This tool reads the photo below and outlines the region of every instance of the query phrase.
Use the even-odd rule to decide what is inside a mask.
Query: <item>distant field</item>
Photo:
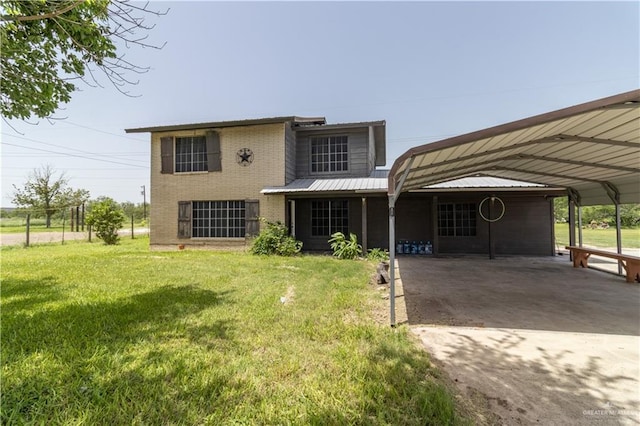
[[[0,233],[19,233],[26,232],[26,218],[0,218]],[[50,228],[46,228],[46,223],[45,219],[31,219],[30,224],[30,232],[59,232],[63,230],[62,221],[52,220]],[[69,224],[67,221],[65,230],[70,231]]]
[[[0,234],[17,233],[26,233],[26,220],[23,218],[0,218]],[[52,220],[50,228],[46,228],[46,224],[45,219],[31,219],[30,224],[30,232],[61,232],[63,229],[63,220]],[[69,220],[64,222],[64,228],[65,232],[71,232]],[[123,228],[130,228],[130,221],[124,223]],[[143,226],[141,222],[135,224],[136,227],[145,227],[149,225]]]
[[[597,247],[608,248],[616,247],[616,229],[611,227],[606,229],[596,229],[586,228],[582,230],[584,245],[592,245]],[[621,231],[623,248],[640,248],[640,228],[634,228],[630,229],[622,229]],[[556,244],[562,248],[569,243],[569,225],[566,223],[556,223],[555,228]],[[576,239],[578,231],[576,228]]]

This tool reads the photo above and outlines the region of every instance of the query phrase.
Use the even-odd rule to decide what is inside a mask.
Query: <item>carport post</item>
[[[575,203],[571,195],[568,199],[569,226],[569,246],[575,246],[576,239],[575,232],[576,221],[575,218]]]
[[[603,182],[602,185],[607,193],[607,194],[614,204],[615,208],[616,233],[617,249],[617,253],[622,254],[621,224],[620,205],[620,192],[616,186],[608,182]],[[621,276],[623,273],[623,269],[622,265],[620,261],[618,261],[618,272]]]
[[[390,175],[388,192],[389,202],[389,246],[390,268],[390,323],[391,327],[395,327],[396,323],[395,314],[395,203],[397,198],[400,194],[404,183],[412,167],[415,157],[411,156],[405,169],[398,183],[395,186],[395,179]]]
[[[395,313],[395,200],[395,194],[393,195],[389,195],[389,251],[390,265],[389,269],[390,275],[390,326],[394,328],[396,324]]]
[[[569,246],[575,246],[575,231],[576,213],[575,209],[577,206],[578,234],[578,244],[581,248],[583,244],[582,227],[582,221],[581,198],[580,193],[573,188],[567,188],[568,197],[569,221],[570,225],[569,234]],[[570,258],[572,261],[572,254],[570,251]]]
[[[582,222],[582,210],[581,205],[578,204],[577,207],[578,228],[578,236],[579,246],[582,246],[583,244]]]
[[[364,254],[366,255],[368,250],[368,239],[367,208],[367,198],[363,196],[361,200],[362,202],[361,211],[362,233],[362,249]]]

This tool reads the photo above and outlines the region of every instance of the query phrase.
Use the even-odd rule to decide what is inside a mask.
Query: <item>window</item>
[[[175,170],[177,172],[190,172],[207,171],[208,169],[206,138],[202,136],[197,137],[176,137]]]
[[[221,237],[236,237],[241,238],[245,236],[245,201],[194,201],[192,209],[193,214],[192,227],[192,237],[208,237],[212,238]]]
[[[348,219],[349,215],[348,200],[322,200],[320,201],[311,201],[311,236],[322,236],[326,237],[331,235],[336,232],[341,232],[348,236]]]
[[[207,131],[204,136],[190,137],[180,137],[166,136],[160,138],[161,170],[161,174],[169,174],[185,172],[217,172],[222,171],[221,158],[221,150],[220,137],[218,133],[214,131]]]
[[[341,172],[348,171],[348,153],[347,136],[333,136],[329,137],[317,137],[311,138],[311,169],[312,173],[334,172]]]
[[[438,204],[438,236],[476,236],[476,205],[473,203],[452,203],[448,204]]]

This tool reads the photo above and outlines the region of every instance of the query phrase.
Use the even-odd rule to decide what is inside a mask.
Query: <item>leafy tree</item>
[[[610,226],[615,226],[615,206],[611,204],[605,205],[586,206],[582,207],[582,219],[583,225],[587,226],[593,223],[599,224],[606,223]],[[633,227],[640,225],[640,204],[620,204],[620,210],[621,226],[626,228]],[[567,197],[559,197],[554,200],[554,212],[556,222],[563,222],[568,221],[568,204]]]
[[[554,218],[556,222],[567,222],[569,219],[568,199],[565,195],[565,197],[558,197],[554,199]]]
[[[151,30],[152,26],[145,25],[144,18],[149,15],[160,15],[168,13],[150,10],[146,6],[124,0],[3,0],[0,6],[1,84],[0,112],[5,119],[27,119],[33,116],[44,118],[51,116],[58,108],[60,104],[69,102],[77,80],[82,80],[91,86],[101,86],[94,73],[97,68],[121,93],[128,94],[125,86],[138,84],[130,75],[144,73],[149,69],[135,65],[119,55],[117,45],[128,47],[132,44],[146,47],[161,48],[144,42],[147,36],[140,36],[138,32]]]
[[[67,186],[68,182],[63,172],[57,177],[55,170],[49,165],[45,165],[38,169],[33,170],[23,188],[19,188],[13,184],[15,190],[13,199],[13,203],[22,208],[43,212],[46,218],[46,226],[48,229],[51,225],[51,218],[55,212],[70,206],[76,206],[85,202],[89,197],[89,192],[83,189],[75,190]]]
[[[91,210],[84,221],[94,229],[98,238],[102,239],[105,244],[110,245],[117,244],[119,240],[118,231],[124,224],[125,218],[123,211],[118,204],[112,198],[104,197],[97,202],[91,205]]]
[[[137,204],[129,201],[124,201],[126,202],[119,203],[127,218],[133,216],[135,220],[140,220],[144,218],[145,208],[142,202]],[[149,202],[146,206],[146,212],[149,208]]]

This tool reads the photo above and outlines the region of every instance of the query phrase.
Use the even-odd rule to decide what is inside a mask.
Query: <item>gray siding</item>
[[[367,216],[368,238],[368,248],[377,248],[388,249],[388,228],[389,224],[388,215],[388,201],[387,197],[367,197]]]
[[[553,229],[550,204],[552,201],[543,197],[529,198],[513,198],[504,200],[506,205],[505,214],[502,220],[496,222],[496,254],[547,255],[554,255]]]
[[[553,255],[553,235],[550,205],[550,201],[541,196],[523,197],[496,194],[505,202],[505,213],[502,219],[493,223],[492,231],[494,236],[496,255]],[[489,254],[489,224],[477,216],[477,235],[473,237],[439,237],[439,250],[441,254]],[[464,197],[439,196],[439,202],[443,203],[452,202],[471,202],[479,204],[486,195],[470,196]]]
[[[374,170],[376,161],[375,136],[374,128],[371,125],[368,129],[368,170]]]
[[[351,129],[323,131],[297,131],[296,168],[296,178],[320,178],[343,177],[368,177],[371,173],[373,169],[370,159],[369,146],[369,132],[368,128],[363,128],[359,129]],[[331,173],[311,173],[310,166],[311,161],[310,156],[310,138],[316,136],[342,136],[344,135],[348,136],[349,171],[345,172]]]
[[[545,256],[554,254],[551,201],[542,196],[510,195],[512,194],[497,194],[504,202],[506,207],[504,217],[493,225],[496,255],[524,255]],[[477,216],[476,236],[468,237],[438,237],[433,224],[433,194],[403,194],[396,203],[396,239],[414,241],[438,241],[439,254],[489,254],[489,224]],[[388,248],[388,199],[382,196],[367,197],[367,207],[368,247]],[[330,250],[327,237],[311,237],[311,199],[296,199],[296,238],[304,242],[304,250]],[[362,242],[361,196],[349,197],[349,228]],[[438,193],[438,203],[475,203],[476,207],[486,194],[446,194]],[[347,197],[335,197],[331,199],[344,199]]]
[[[303,250],[308,251],[330,251],[330,246],[328,242],[330,236],[323,236],[321,237],[311,236],[311,199],[298,199],[296,202],[296,239],[303,241]],[[362,242],[361,233],[361,228],[362,224],[361,215],[361,198],[349,198],[349,233],[355,233],[358,237],[358,241]],[[347,197],[332,197],[331,200],[343,200]]]
[[[296,133],[292,130],[290,121],[285,124],[285,185],[290,183],[296,179]]]

